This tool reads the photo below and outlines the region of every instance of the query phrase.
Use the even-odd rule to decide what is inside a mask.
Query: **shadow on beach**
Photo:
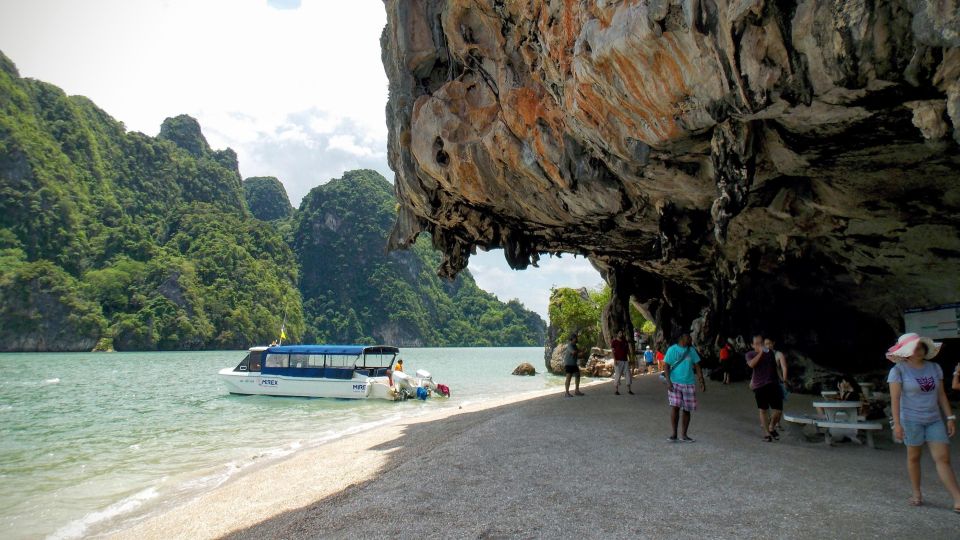
[[[668,411],[664,387],[651,375],[634,382],[635,395],[614,395],[610,383],[586,388],[586,397],[566,398],[557,394],[405,427],[401,436],[372,450],[389,454],[386,462],[371,478],[295,511],[285,512],[233,534],[229,538],[402,537],[433,535],[464,537],[557,537],[561,536],[753,538],[757,537],[824,538],[903,537],[957,538],[960,517],[950,511],[951,499],[936,477],[932,461],[925,454],[923,466],[927,507],[913,508],[906,505],[910,492],[903,447],[891,442],[888,430],[878,437],[878,450],[845,442],[833,447],[794,436],[770,444],[762,441],[752,394],[745,384],[709,386],[692,421],[690,434],[697,442],[690,444],[666,442]],[[810,412],[811,396],[791,396],[786,411]],[[960,454],[955,443],[951,449],[955,465]]]

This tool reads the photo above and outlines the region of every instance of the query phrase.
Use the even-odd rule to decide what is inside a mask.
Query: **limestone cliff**
[[[393,248],[409,246],[423,230],[446,255],[439,272],[451,276],[464,268],[475,247],[503,247],[514,269],[535,264],[540,253],[573,252],[587,255],[604,270],[615,292],[609,317],[624,319],[631,298],[656,320],[662,335],[693,327],[696,341],[709,351],[721,336],[764,329],[823,362],[855,367],[873,361],[900,328],[903,308],[960,300],[960,8],[955,1],[890,0],[806,1],[722,0],[597,1],[589,0],[472,1],[460,0],[386,0],[388,23],[382,38],[383,60],[389,80],[389,156],[401,209],[390,241]]]

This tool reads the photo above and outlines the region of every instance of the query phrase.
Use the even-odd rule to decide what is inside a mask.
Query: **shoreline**
[[[250,465],[221,484],[152,515],[128,522],[121,521],[112,527],[107,523],[92,527],[86,534],[119,539],[134,539],[171,537],[190,538],[219,538],[334,495],[354,485],[368,481],[383,470],[390,452],[375,449],[398,439],[412,426],[444,420],[464,414],[475,413],[562,393],[563,385],[510,396],[468,401],[456,408],[452,406],[408,418],[400,417],[374,423],[355,433],[348,433],[315,446],[308,446],[279,457]],[[583,378],[581,389],[608,383],[609,379]]]

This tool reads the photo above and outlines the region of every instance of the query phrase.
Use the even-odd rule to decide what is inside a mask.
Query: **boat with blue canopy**
[[[443,385],[436,384],[428,372],[420,370],[413,376],[403,373],[395,364],[399,358],[400,349],[390,346],[337,345],[279,345],[267,347],[253,347],[236,367],[220,369],[219,376],[231,394],[362,399],[380,399],[395,400],[413,397],[424,399],[434,394],[449,395],[449,390]]]

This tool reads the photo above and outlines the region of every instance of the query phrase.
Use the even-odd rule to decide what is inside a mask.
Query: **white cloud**
[[[368,147],[364,146],[360,146],[355,143],[355,137],[352,135],[334,135],[328,139],[327,150],[341,150],[353,155],[365,157],[371,156],[378,153]]]
[[[560,258],[546,257],[538,261],[539,268],[531,267],[521,271],[511,269],[504,259],[503,250],[498,249],[487,252],[480,251],[475,255],[471,256],[468,268],[480,287],[495,294],[503,301],[517,299],[528,308],[538,313],[547,321],[548,317],[547,309],[551,287],[595,287],[602,284],[602,279],[599,273],[586,259],[567,254]]]

